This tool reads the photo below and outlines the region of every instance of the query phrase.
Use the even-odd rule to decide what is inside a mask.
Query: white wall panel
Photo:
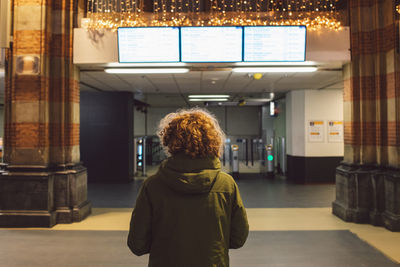
[[[335,143],[329,143],[327,136],[327,124],[329,120],[339,121],[343,121],[343,94],[342,90],[299,90],[289,92],[286,96],[286,120],[287,150],[287,154],[294,156],[321,157],[341,157],[344,153],[343,142]],[[324,121],[324,138],[322,142],[310,142],[308,139],[308,122],[311,120],[317,120]]]
[[[298,91],[292,91],[287,94],[287,118],[286,122],[287,124],[286,133],[288,141],[287,148],[287,154],[294,156],[305,156],[305,126],[304,128],[305,120],[304,114],[305,112],[305,91],[300,90]]]
[[[324,129],[324,141],[320,143],[313,143],[306,141],[305,156],[344,156],[344,147],[343,142],[337,143],[332,143],[328,142],[327,124],[329,120],[338,121],[343,121],[343,94],[342,90],[307,90],[305,93],[305,121],[306,123],[311,120],[322,120],[325,122]],[[307,126],[305,129],[305,134],[307,134]]]

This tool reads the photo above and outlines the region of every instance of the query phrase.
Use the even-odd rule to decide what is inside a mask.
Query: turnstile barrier
[[[239,146],[235,144],[231,145],[232,154],[231,167],[232,176],[235,178],[238,178],[239,176]]]

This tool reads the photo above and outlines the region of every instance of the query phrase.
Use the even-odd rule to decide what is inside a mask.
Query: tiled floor
[[[243,248],[230,251],[231,267],[289,266],[304,267],[333,267],[337,266],[366,267],[391,267],[399,266],[387,258],[380,252],[372,247],[349,231],[342,230],[334,231],[254,231],[250,233],[248,240]],[[126,245],[127,231],[44,231],[2,230],[0,236],[2,241],[8,244],[0,250],[0,257],[2,266],[12,267],[39,266],[76,267],[99,266],[134,266],[143,267],[147,266],[147,256],[137,257],[131,254]],[[203,266],[189,266],[193,267],[205,267]]]
[[[268,179],[252,174],[243,177],[237,181],[247,210],[251,231],[247,244],[241,249],[231,251],[231,266],[237,267],[248,266],[371,266],[400,266],[400,233],[393,233],[381,227],[374,227],[370,225],[347,223],[332,215],[330,206],[335,196],[335,186],[331,184],[317,185],[297,185],[288,183],[281,177]],[[126,238],[132,208],[142,181],[138,180],[129,184],[89,184],[89,198],[94,206],[92,215],[80,223],[57,225],[51,229],[0,229],[0,266],[12,267],[17,266],[55,266],[59,267],[70,266],[146,266],[147,256],[135,257],[126,246]]]

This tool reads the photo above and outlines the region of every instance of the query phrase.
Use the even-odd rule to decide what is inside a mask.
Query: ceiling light
[[[161,73],[185,73],[189,72],[189,69],[185,68],[109,68],[104,70],[106,73],[119,74],[142,74]]]
[[[192,98],[227,98],[231,96],[227,95],[190,95],[187,97]]]
[[[106,64],[107,67],[182,67],[188,65],[185,63],[121,63],[114,62]]]
[[[240,66],[314,66],[318,64],[314,61],[303,61],[301,62],[238,62],[233,65]]]
[[[317,67],[268,67],[252,68],[248,68],[242,67],[244,68],[233,68],[232,71],[235,72],[254,73],[268,73],[275,72],[279,73],[298,72],[313,72],[317,71]]]
[[[227,101],[229,99],[225,98],[190,98],[189,101],[194,102],[200,102],[215,101],[219,101],[219,102],[223,101]]]
[[[260,80],[262,77],[263,76],[262,73],[255,73],[254,72],[253,77],[255,80]]]

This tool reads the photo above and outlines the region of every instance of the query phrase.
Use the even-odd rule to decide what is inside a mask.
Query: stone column
[[[383,225],[387,228],[394,231],[400,231],[400,70],[397,36],[398,28],[396,21],[395,1],[389,0],[349,0],[351,32],[351,63],[344,67],[344,160],[336,171],[336,199],[333,205],[333,213],[345,220],[361,223],[370,223],[374,225]]]
[[[72,44],[76,0],[43,1],[31,0],[13,0],[13,43],[7,54],[5,101],[4,171],[0,177],[0,227],[35,226],[50,227],[58,223],[69,223],[82,220],[90,214],[91,206],[87,199],[87,171],[80,163],[79,146],[79,72],[72,62]]]

